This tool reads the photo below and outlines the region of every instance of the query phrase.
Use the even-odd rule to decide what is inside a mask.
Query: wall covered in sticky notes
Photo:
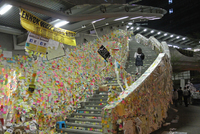
[[[101,84],[107,76],[114,77],[115,73],[113,64],[108,64],[97,52],[98,48],[104,43],[105,47],[109,50],[117,47],[121,49],[117,52],[118,60],[123,66],[124,55],[127,53],[127,44],[128,46],[127,38],[132,33],[121,30],[116,30],[111,33],[104,35],[99,39],[80,45],[65,52],[65,56],[47,61],[48,60],[43,61],[41,57],[35,62],[33,57],[19,55],[11,58],[5,58],[1,55],[0,60],[0,105],[4,106],[0,112],[0,117],[6,118],[7,113],[11,111],[15,114],[12,115],[12,123],[20,123],[20,116],[23,115],[28,118],[34,118],[39,123],[40,129],[45,131],[50,132],[49,128],[54,126],[57,121],[63,120],[75,110],[75,108],[80,106],[79,103],[84,101],[93,94],[95,87]],[[28,92],[28,89],[31,82],[34,71],[36,69],[35,88],[33,93]],[[110,128],[111,124],[106,126]],[[12,61],[14,62],[7,62]]]
[[[169,106],[172,101],[172,93],[173,85],[171,77],[172,77],[172,70],[170,60],[167,53],[160,53],[157,58],[143,75],[136,81],[126,90],[121,93],[118,98],[104,108],[102,114],[102,120],[108,124],[103,124],[103,133],[108,133],[110,132],[114,134],[124,131],[124,133],[130,133],[134,134],[137,133],[144,134],[148,134],[160,128],[163,121],[163,119],[167,117],[167,111]],[[152,41],[150,41],[144,37],[136,35],[136,40],[140,43],[144,45],[150,45],[155,47],[156,52],[166,47],[161,48],[158,44],[154,45]],[[107,126],[108,125],[111,127],[107,128]]]

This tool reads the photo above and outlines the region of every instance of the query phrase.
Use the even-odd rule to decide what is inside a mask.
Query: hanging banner
[[[53,25],[49,24],[41,19],[33,15],[27,11],[21,8],[20,14],[20,18],[22,27],[29,31],[33,33],[49,39],[52,39],[59,42],[67,45],[76,46],[76,42],[75,37],[76,33],[75,32],[63,29],[54,27]]]
[[[46,54],[48,46],[49,39],[42,37],[32,33],[29,33],[26,43],[26,45],[25,45],[27,50],[29,50],[41,53]]]

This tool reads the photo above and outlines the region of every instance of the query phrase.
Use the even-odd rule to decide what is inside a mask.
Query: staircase
[[[76,110],[76,112],[72,114],[70,118],[69,117],[66,123],[67,127],[57,131],[67,132],[67,134],[102,134],[102,130],[101,119],[102,115],[101,114],[102,108],[107,104],[108,96],[108,91],[100,91],[96,90],[92,97],[87,100],[89,101],[84,102],[81,104],[82,106],[81,108]],[[120,88],[117,82],[116,78],[114,78],[114,79],[106,81],[104,84],[106,84],[108,87],[113,86],[114,86],[119,89]],[[121,84],[122,84],[121,78],[120,80]]]

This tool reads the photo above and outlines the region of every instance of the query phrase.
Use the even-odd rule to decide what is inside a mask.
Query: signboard
[[[107,61],[106,59],[110,57],[111,56],[108,50],[102,45],[98,50],[98,53]]]
[[[76,46],[76,42],[75,37],[76,33],[75,32],[63,29],[54,27],[53,25],[49,24],[41,19],[35,16],[23,9],[21,9],[20,16],[21,23],[22,27],[31,32],[40,36],[50,39],[52,39],[59,42],[67,45]]]
[[[49,39],[42,37],[32,33],[29,33],[26,43],[26,49],[29,50],[41,53],[46,54],[48,45]]]

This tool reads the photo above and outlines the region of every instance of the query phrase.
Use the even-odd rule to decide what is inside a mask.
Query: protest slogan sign
[[[98,53],[107,61],[106,59],[110,57],[111,56],[108,50],[102,45],[98,50]]]
[[[67,45],[76,46],[76,42],[75,37],[76,33],[72,31],[67,30],[59,28],[57,28],[35,16],[27,11],[23,9],[21,9],[20,14],[21,23],[22,27],[29,31],[33,33],[49,39],[52,39],[59,42]]]

